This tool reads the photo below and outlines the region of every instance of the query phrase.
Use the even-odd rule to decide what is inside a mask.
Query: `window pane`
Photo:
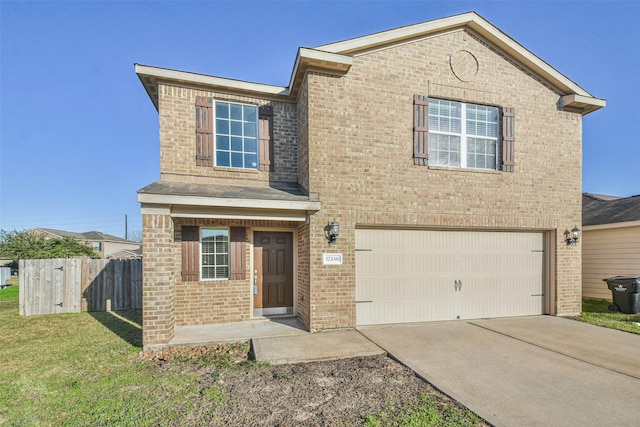
[[[216,102],[216,117],[219,118],[228,118],[229,116],[229,105],[228,103],[220,102]]]
[[[236,167],[240,168],[244,167],[243,156],[243,154],[241,153],[232,152],[231,155],[231,167]]]
[[[255,154],[245,154],[244,159],[245,168],[246,167],[251,167],[256,168],[257,166],[257,155]]]
[[[244,145],[244,149],[245,153],[257,153],[257,139],[253,138],[245,138]]]
[[[230,118],[234,120],[242,120],[242,105],[236,104],[231,104],[230,107]]]
[[[229,121],[226,120],[216,119],[216,134],[229,134]]]
[[[220,150],[229,150],[229,137],[227,136],[223,136],[217,135],[216,138],[216,148]]]
[[[231,150],[234,151],[239,151],[239,152],[243,151],[243,139],[240,137],[232,137],[231,140]]]
[[[230,123],[230,127],[231,131],[230,134],[236,136],[242,136],[243,134],[243,129],[242,122],[231,121]]]
[[[244,136],[247,137],[256,137],[257,135],[257,128],[255,122],[254,123],[250,122],[245,122],[244,125]]]
[[[431,164],[445,166],[460,166],[460,137],[450,135],[434,134],[429,134],[429,156]]]
[[[472,168],[495,169],[496,165],[496,141],[489,139],[469,138],[467,153],[467,167]]]
[[[216,162],[218,166],[227,167],[231,166],[230,165],[230,155],[229,151],[225,151],[217,150],[216,153]]]
[[[245,106],[247,105],[243,106],[244,112],[244,120],[248,122],[257,122],[257,107],[253,106]]]

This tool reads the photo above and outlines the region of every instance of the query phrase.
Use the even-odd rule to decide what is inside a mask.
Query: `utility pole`
[[[128,240],[128,221],[127,214],[125,214],[125,240]]]

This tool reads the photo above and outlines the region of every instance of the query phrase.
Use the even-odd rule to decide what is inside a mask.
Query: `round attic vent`
[[[460,50],[450,55],[450,66],[453,73],[458,79],[464,82],[470,82],[476,75],[479,68],[478,62],[475,56],[470,52],[466,50]]]

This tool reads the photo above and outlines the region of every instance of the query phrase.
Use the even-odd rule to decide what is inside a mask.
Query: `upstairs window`
[[[195,125],[196,147],[196,165],[207,167],[222,167],[259,170],[269,172],[273,170],[271,160],[272,156],[273,120],[273,105],[258,106],[226,101],[219,101],[209,97],[197,96],[196,101],[196,121]]]
[[[499,133],[499,108],[443,100],[429,99],[428,104],[428,158],[431,165],[465,168],[488,169],[498,169]]]
[[[216,166],[252,169],[258,169],[258,111],[257,106],[215,101],[215,128]]]

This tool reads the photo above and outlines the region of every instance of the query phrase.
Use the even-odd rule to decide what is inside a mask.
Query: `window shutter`
[[[414,165],[427,166],[428,164],[428,97],[421,95],[414,95],[414,152],[413,156],[414,160]]]
[[[212,167],[213,163],[213,100],[209,97],[196,97],[196,165]]]
[[[182,281],[199,281],[199,227],[195,226],[182,226],[182,241],[181,245],[182,253]]]
[[[246,229],[242,227],[230,227],[230,280],[246,280],[246,255],[245,251],[246,247]]]
[[[503,108],[502,113],[502,155],[501,170],[507,172],[514,172],[515,160],[515,156],[514,152],[515,146],[515,112],[514,108]]]
[[[271,171],[271,144],[273,129],[273,107],[269,105],[264,105],[259,107],[259,171]]]

